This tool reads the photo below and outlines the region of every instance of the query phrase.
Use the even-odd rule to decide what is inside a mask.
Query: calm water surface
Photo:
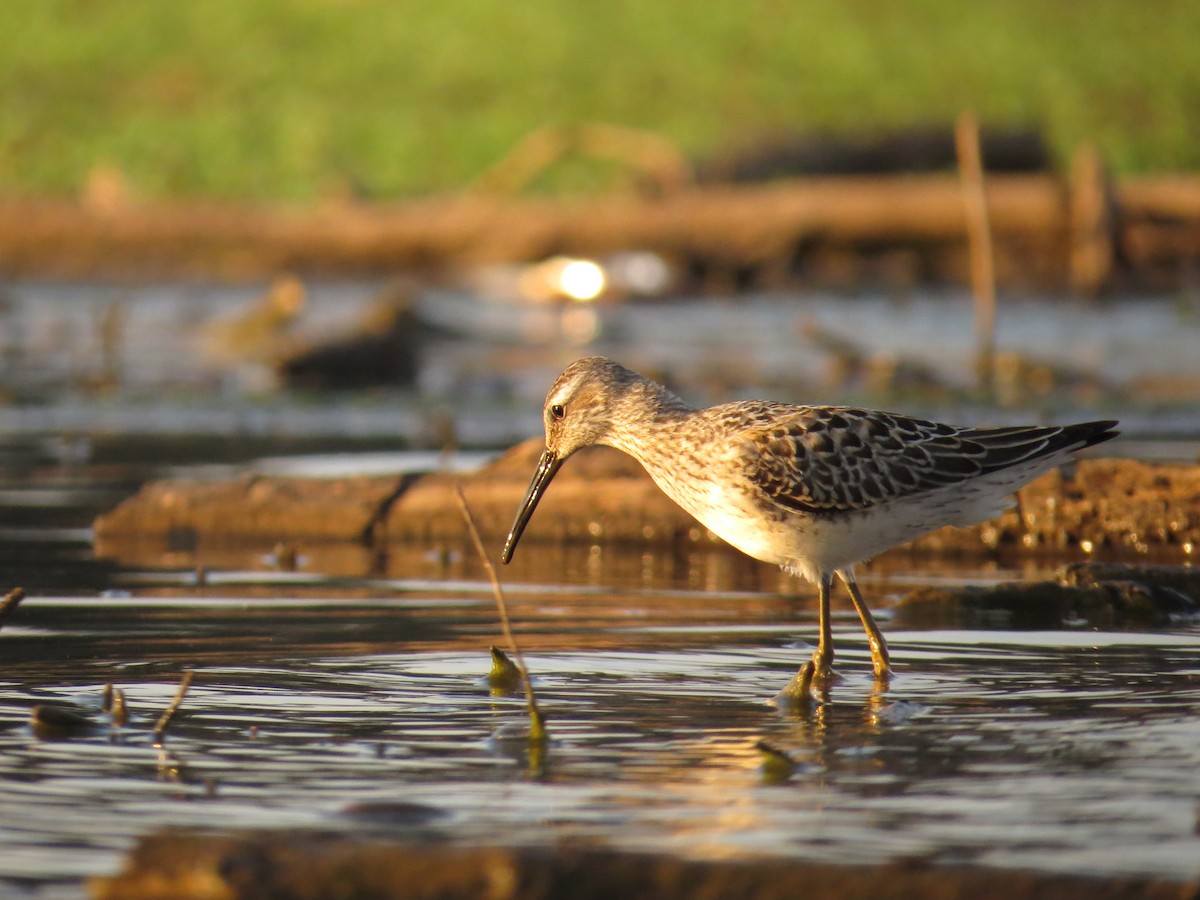
[[[418,840],[546,845],[569,839],[704,858],[773,854],[868,863],[902,857],[1064,871],[1195,876],[1200,870],[1200,629],[1193,622],[1156,632],[889,630],[898,675],[886,692],[874,690],[868,652],[849,609],[839,609],[837,637],[842,676],[825,703],[806,715],[783,712],[768,703],[811,647],[816,619],[808,593],[706,591],[688,585],[705,572],[693,569],[674,583],[607,591],[588,584],[513,584],[510,600],[553,738],[543,758],[531,757],[520,699],[492,696],[482,680],[498,630],[487,584],[460,571],[435,579],[374,578],[357,583],[228,571],[216,586],[188,586],[190,572],[114,573],[103,596],[34,596],[0,633],[5,672],[0,687],[0,879],[12,887],[69,892],[86,876],[113,871],[138,836],[162,827],[313,827],[381,832]],[[92,717],[95,729],[60,740],[39,739],[28,724],[34,704],[70,704]],[[799,768],[785,784],[765,784],[755,743],[764,738],[793,755]],[[150,732],[186,668],[196,673],[182,716],[156,748]],[[133,716],[123,728],[112,727],[100,711],[103,687],[110,680],[123,689]],[[887,617],[887,599],[905,588],[883,571],[863,579]],[[1018,573],[993,569],[972,578],[1004,578]]]
[[[1043,577],[1053,568],[982,561],[947,568],[894,556],[868,567],[859,578],[891,642],[897,674],[885,692],[873,687],[867,646],[848,603],[835,609],[839,679],[825,702],[806,714],[782,712],[770,703],[816,639],[815,596],[768,567],[714,550],[683,556],[526,548],[502,575],[553,738],[544,755],[530,754],[522,699],[492,695],[482,679],[500,634],[490,588],[476,561],[460,548],[395,548],[382,558],[361,548],[301,547],[297,572],[278,572],[266,546],[181,553],[134,547],[109,560],[94,557],[87,523],[153,474],[230,475],[228,453],[163,445],[164,435],[405,434],[411,447],[436,397],[461,400],[465,443],[496,446],[537,431],[537,401],[560,358],[541,353],[498,388],[479,376],[512,351],[444,345],[413,394],[326,404],[300,397],[263,407],[213,372],[174,326],[196,303],[191,288],[130,305],[126,335],[156,334],[115,396],[89,396],[85,371],[71,388],[71,328],[93,329],[96,312],[69,318],[51,286],[23,286],[8,298],[7,383],[22,402],[4,408],[0,469],[0,589],[23,584],[31,595],[0,630],[0,894],[77,895],[88,876],[115,871],[139,837],[163,827],[306,827],[388,834],[423,841],[549,845],[569,840],[703,858],[773,855],[867,863],[902,858],[1085,873],[1147,873],[1183,878],[1200,876],[1200,622],[1185,621],[1154,631],[900,629],[889,610],[915,584]],[[816,351],[792,368],[802,319],[906,357],[930,346],[927,323],[970,329],[932,301],[911,302],[892,329],[866,328],[871,309],[825,298],[803,313],[708,304],[704,328],[724,337],[703,353],[667,313],[639,312],[635,330],[667,367],[703,357],[717,368],[753,357],[746,384],[823,384]],[[1163,302],[1129,319],[1129,303],[1112,304],[1107,326],[1076,327],[1077,309],[1058,307],[1039,329],[1005,318],[1000,331],[1043,357],[1073,346],[1064,362],[1081,370],[1113,360],[1108,377],[1121,388],[1145,378],[1193,377],[1196,319]],[[57,741],[34,735],[29,712],[37,704],[71,705],[94,725]],[[764,738],[793,756],[798,768],[784,783],[766,783],[755,744]],[[1142,434],[1192,442],[1200,431],[1193,413],[1174,406],[1166,428],[1147,414]],[[161,748],[150,734],[186,669],[196,678]],[[339,471],[359,463],[332,456],[260,462],[260,471]],[[107,682],[123,689],[132,717],[117,729],[100,710]],[[1127,365],[1151,339],[1162,349],[1146,371]],[[156,435],[159,459],[148,461],[137,431]],[[357,459],[375,471],[406,465],[405,459]],[[938,359],[957,372],[969,361],[939,351]],[[180,457],[224,466],[171,468]],[[42,368],[31,367],[28,347],[42,347]],[[95,307],[115,302],[112,294],[86,295]],[[755,322],[781,340],[750,334]],[[1062,407],[1088,403],[1086,389]],[[1087,338],[1064,345],[1058,331]]]

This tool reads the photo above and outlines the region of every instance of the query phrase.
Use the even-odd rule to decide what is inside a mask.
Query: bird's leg
[[[863,597],[852,572],[843,571],[838,573],[849,590],[854,605],[867,635],[871,653],[874,673],[877,680],[884,681],[890,676],[889,655],[885,640],[872,615]]]
[[[830,618],[830,595],[833,577],[822,573],[818,581],[819,597],[819,627],[818,646],[812,657],[814,672],[813,681],[819,685],[827,681],[832,674],[832,665],[834,657]]]

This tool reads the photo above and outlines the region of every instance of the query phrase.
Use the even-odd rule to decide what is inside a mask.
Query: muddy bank
[[[961,898],[1007,900],[1011,897],[1102,900],[1120,898],[1176,900],[1197,897],[1197,884],[1136,877],[1099,878],[994,869],[937,867],[917,861],[869,867],[851,867],[776,859],[720,861],[694,861],[601,849],[564,847],[551,850],[489,848],[459,849],[380,839],[353,838],[304,832],[255,832],[239,835],[163,834],[145,838],[131,854],[121,874],[92,881],[92,896],[100,900],[150,900],[154,898],[203,898],[213,900],[259,897],[481,898],[568,899],[576,898],[753,897],[764,899],[803,896],[812,900],[864,895],[876,898]]]
[[[524,493],[543,444],[538,438],[514,447],[480,470],[463,476],[435,473],[418,476],[323,479],[258,477],[215,483],[154,482],[94,522],[97,552],[120,557],[121,544],[150,542],[166,549],[188,549],[198,545],[354,542],[368,547],[463,547],[467,533],[453,491],[460,483],[489,546],[499,547]],[[914,542],[901,552],[973,556],[994,551],[1057,558],[1098,554],[1128,558],[1150,555],[1165,562],[1194,560],[1200,543],[1200,466],[1099,459],[1079,461],[1073,473],[1051,472],[1020,491],[1018,506],[992,521],[966,529],[942,529]],[[580,453],[564,467],[545,496],[523,539],[523,553],[536,544],[624,544],[655,547],[718,547],[724,544],[668,500],[632,459],[606,448],[593,448]]]
[[[1097,459],[1080,461],[1072,470],[1054,470],[1017,492],[1018,504],[994,520],[968,529],[943,529],[915,542],[913,547],[938,552],[969,552],[977,542],[992,548],[1006,547],[1019,552],[1052,556],[1074,553],[1131,556],[1162,552],[1179,561],[1194,558],[1200,545],[1200,465],[1148,464],[1129,460]]]
[[[477,472],[461,475],[436,473],[414,476],[376,476],[351,478],[257,477],[215,482],[154,482],[94,522],[97,546],[130,541],[155,541],[178,550],[203,544],[252,543],[267,546],[280,542],[344,542],[427,546],[463,543],[468,535],[453,490],[461,485],[484,536],[490,542],[502,541],[526,488],[542,447],[540,440],[531,440],[515,447]],[[550,489],[527,533],[527,541],[572,542],[703,540],[705,531],[659,492],[640,467],[622,454],[602,449],[583,450]]]

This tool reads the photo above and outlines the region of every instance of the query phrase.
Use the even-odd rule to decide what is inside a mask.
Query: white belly
[[[1044,458],[941,489],[903,497],[862,510],[812,515],[759,505],[762,501],[754,494],[717,480],[703,481],[674,481],[662,473],[649,472],[666,494],[720,538],[752,557],[785,567],[812,580],[847,568],[945,525],[965,526],[992,518],[1010,505],[1013,490],[1057,464],[1058,457]]]

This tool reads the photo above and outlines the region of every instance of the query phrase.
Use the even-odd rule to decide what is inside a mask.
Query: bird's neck
[[[633,385],[619,400],[610,414],[611,429],[602,442],[627,453],[644,464],[662,453],[664,434],[678,427],[697,411],[676,395],[657,383],[646,380]]]

